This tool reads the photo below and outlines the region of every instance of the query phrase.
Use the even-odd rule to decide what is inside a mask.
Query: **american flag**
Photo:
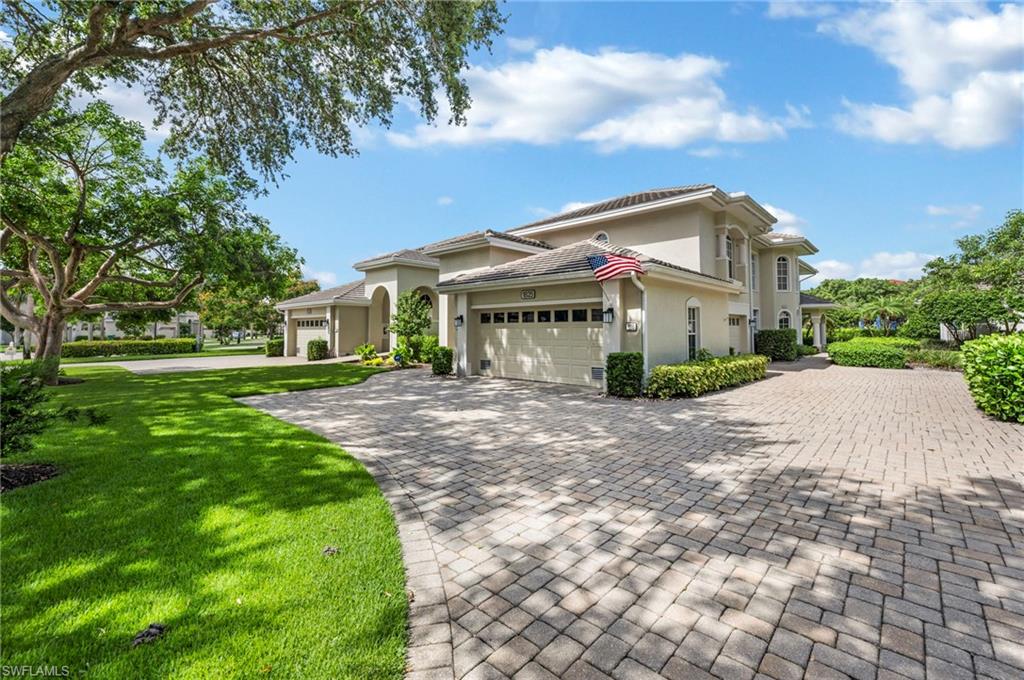
[[[610,254],[586,256],[597,281],[602,282],[626,274],[633,272],[640,274],[645,273],[639,261],[633,257]]]

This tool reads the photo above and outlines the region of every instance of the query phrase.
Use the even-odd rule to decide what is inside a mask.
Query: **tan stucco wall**
[[[338,339],[337,350],[339,354],[352,354],[355,347],[367,342],[368,317],[368,307],[338,306],[336,312],[338,327]]]
[[[754,294],[754,307],[759,309],[761,329],[773,329],[778,327],[778,313],[784,309],[790,312],[794,327],[799,327],[800,322],[799,309],[799,276],[797,272],[797,250],[793,248],[763,248],[757,252],[758,262],[758,290]],[[776,261],[779,256],[788,257],[790,265],[790,292],[776,291]]]
[[[699,345],[717,355],[727,355],[729,349],[728,294],[671,282],[647,278],[644,282],[647,289],[648,330],[650,334],[648,340],[648,360],[651,367],[661,364],[685,361],[687,345],[686,308],[688,299],[694,297],[701,303]]]

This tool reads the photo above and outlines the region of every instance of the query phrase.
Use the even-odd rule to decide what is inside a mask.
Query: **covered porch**
[[[827,314],[828,310],[839,308],[837,304],[821,298],[805,293],[800,293],[800,305],[802,317],[801,329],[806,328],[809,323],[812,330],[812,345],[820,350],[827,344]],[[803,342],[803,333],[801,333],[798,341]]]

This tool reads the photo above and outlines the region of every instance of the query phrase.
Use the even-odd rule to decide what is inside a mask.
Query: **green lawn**
[[[173,677],[177,678],[248,677],[399,678],[403,673],[407,606],[400,546],[388,505],[366,470],[341,449],[318,436],[235,402],[229,396],[353,384],[374,373],[371,368],[331,364],[136,376],[115,367],[71,367],[67,373],[88,379],[81,384],[55,388],[60,398],[107,412],[111,421],[97,427],[65,426],[42,437],[35,451],[10,462],[53,462],[65,471],[54,479],[5,493],[0,498],[2,564],[0,663],[14,665],[64,665],[100,678]],[[153,622],[169,627],[163,638],[132,650],[130,639]],[[320,554],[328,544],[340,549],[333,557]]]

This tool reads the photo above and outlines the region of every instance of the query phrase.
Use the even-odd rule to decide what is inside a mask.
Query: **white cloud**
[[[575,140],[590,143],[603,152],[634,146],[676,148],[700,141],[757,142],[786,137],[788,128],[807,126],[807,109],[787,105],[785,116],[771,117],[755,109],[735,110],[718,83],[728,64],[711,57],[683,54],[674,57],[656,53],[623,51],[611,47],[592,54],[561,46],[534,52],[531,56],[492,68],[481,66],[470,68],[465,75],[474,99],[465,126],[435,126],[420,124],[411,131],[389,133],[389,139],[398,146],[415,147],[437,144],[467,145],[494,142],[515,142],[545,146]]]
[[[83,107],[93,101],[99,100],[108,103],[116,114],[126,119],[141,123],[149,140],[162,140],[170,133],[170,126],[166,123],[158,127],[154,125],[156,115],[145,94],[140,86],[130,87],[117,82],[108,81],[95,93],[77,95],[74,101],[75,105]]]
[[[798,235],[804,235],[804,228],[807,224],[806,220],[792,212],[766,203],[762,206],[778,219],[773,227],[773,231]]]
[[[454,199],[449,196],[441,196],[436,199],[437,205],[442,206],[446,206],[450,205],[454,203]]]
[[[530,37],[525,37],[519,38],[511,36],[505,39],[510,50],[517,52],[533,52],[539,46],[539,42],[536,38]]]
[[[804,287],[811,287],[825,279],[832,278],[854,279],[863,277],[902,280],[907,280],[920,277],[924,265],[936,256],[910,251],[895,253],[881,250],[856,264],[835,260],[826,260],[813,264],[820,272],[807,281]]]
[[[560,208],[558,212],[561,213],[573,211],[587,207],[597,202],[587,202],[573,201],[565,204]]]
[[[790,1],[792,2],[770,2],[767,13],[770,18],[819,18],[833,15],[837,11],[836,7],[827,3]]]
[[[926,212],[929,216],[936,217],[946,217],[953,218],[952,226],[958,228],[962,228],[970,226],[974,224],[983,212],[983,206],[976,204],[967,204],[963,205],[951,205],[945,206],[927,205]]]
[[[314,279],[318,281],[323,289],[334,286],[338,284],[338,278],[335,273],[327,271],[317,271],[304,263],[301,267],[301,272],[304,279]]]
[[[1020,128],[1024,110],[1024,16],[1021,5],[1005,3],[996,11],[981,3],[932,3],[863,4],[852,10],[818,14],[801,14],[790,4],[769,12],[770,16],[817,17],[817,31],[865,48],[896,69],[908,95],[905,105],[842,101],[846,111],[836,117],[836,125],[847,133],[891,143],[913,143],[934,142],[953,149],[980,148],[1012,140]]]

